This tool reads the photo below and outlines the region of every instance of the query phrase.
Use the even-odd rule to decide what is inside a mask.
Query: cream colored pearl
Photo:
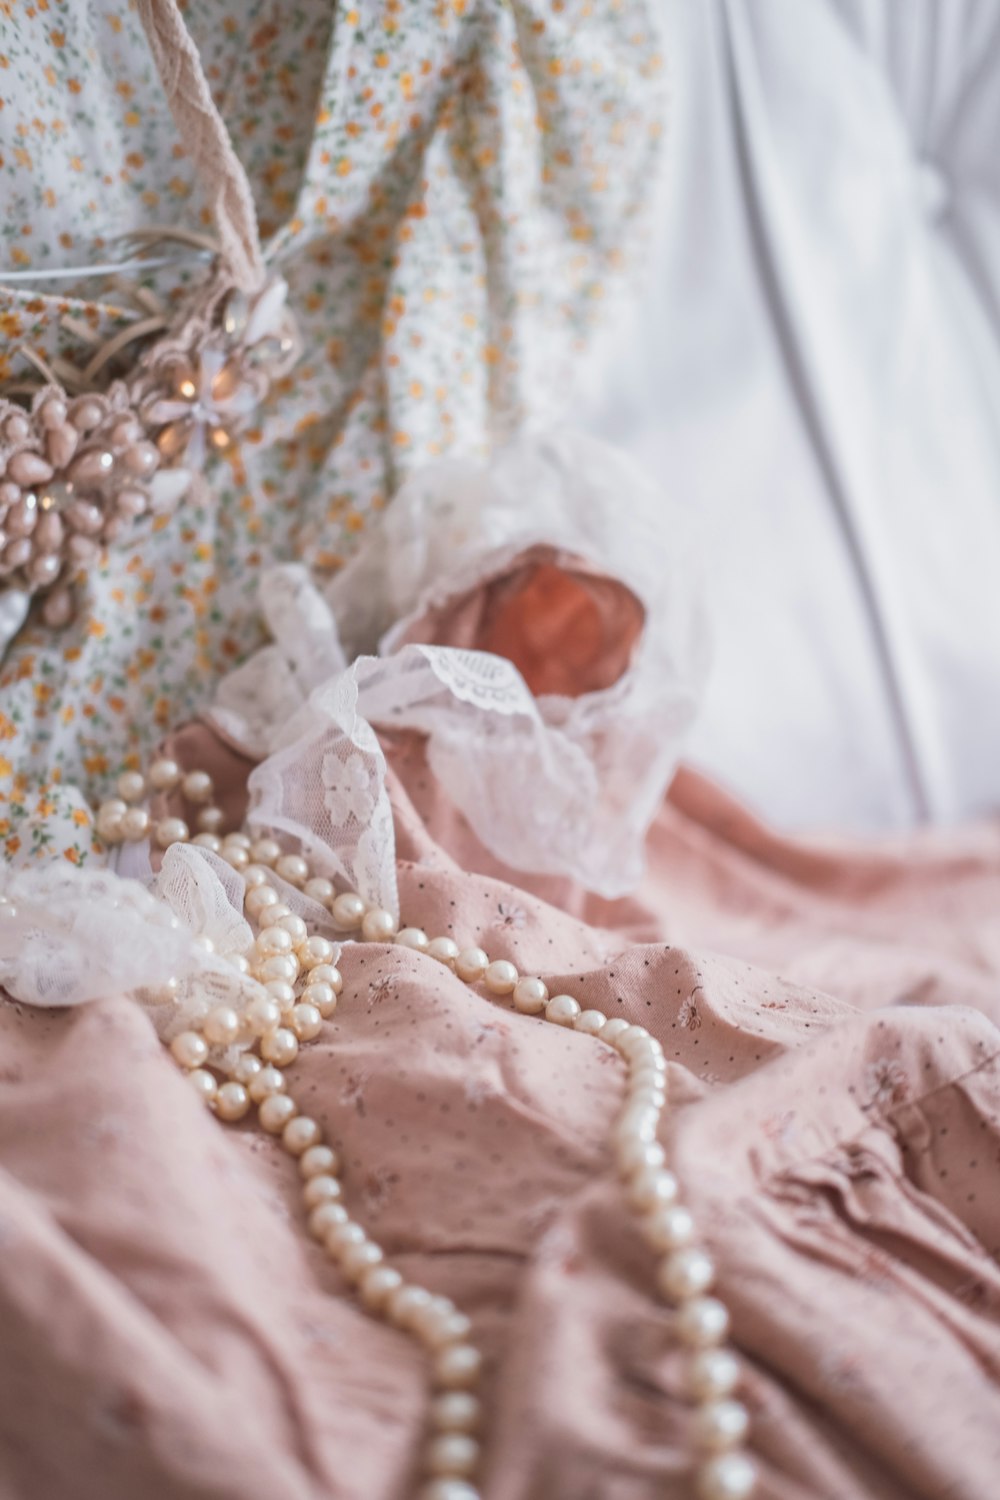
[[[317,935],[307,938],[303,945],[298,949],[298,955],[302,967],[307,970],[314,970],[320,966],[328,966],[336,954],[334,946],[329,940]]]
[[[323,1018],[328,1018],[334,1014],[337,1006],[337,997],[331,986],[327,984],[310,984],[303,989],[301,996],[301,1003],[315,1007]]]
[[[294,953],[285,954],[273,954],[262,960],[257,968],[257,975],[264,984],[274,980],[291,983],[298,977],[299,965]]]
[[[506,960],[501,959],[490,962],[483,976],[483,983],[490,993],[500,996],[512,993],[518,981],[518,970],[514,964]]]
[[[188,1030],[177,1035],[170,1044],[170,1050],[175,1060],[183,1067],[189,1069],[201,1068],[208,1056],[208,1047],[203,1037],[195,1032]]]
[[[267,915],[268,921],[275,925],[284,916],[292,915],[291,907],[279,899],[273,906],[268,908]]]
[[[455,963],[455,972],[460,979],[467,983],[476,983],[483,977],[490,962],[489,958],[485,951],[478,947],[470,947],[460,951]]]
[[[452,1344],[440,1351],[434,1363],[434,1372],[435,1382],[440,1386],[451,1389],[466,1388],[473,1385],[478,1381],[482,1364],[482,1358],[478,1350],[474,1346],[466,1344]]]
[[[281,854],[280,845],[274,840],[268,837],[263,837],[252,842],[250,851],[253,859],[256,863],[266,866],[273,866]]]
[[[379,1246],[369,1239],[360,1244],[346,1247],[338,1257],[339,1265],[344,1276],[351,1282],[359,1281],[366,1271],[381,1263],[384,1258],[383,1252]]]
[[[249,865],[249,855],[246,849],[240,845],[228,843],[224,843],[221,852],[221,858],[236,870],[241,870]]]
[[[695,1416],[695,1437],[699,1446],[712,1452],[721,1452],[738,1447],[744,1442],[749,1430],[749,1415],[745,1406],[739,1401],[725,1399],[710,1402],[702,1406]]]
[[[182,843],[187,841],[189,837],[189,831],[188,826],[184,820],[178,817],[169,817],[161,820],[156,826],[155,833],[156,842],[160,848],[165,849],[176,843]]]
[[[741,1453],[727,1453],[712,1459],[698,1471],[696,1482],[699,1500],[749,1500],[757,1486],[757,1468],[748,1457]]]
[[[391,1321],[399,1327],[408,1328],[412,1326],[415,1318],[428,1306],[431,1300],[431,1295],[426,1289],[416,1285],[407,1283],[403,1285],[389,1297],[387,1305],[387,1313]]]
[[[136,802],[145,793],[145,779],[139,771],[129,770],[122,773],[117,780],[117,795],[127,803]]]
[[[240,831],[233,831],[225,835],[224,843],[228,846],[238,847],[243,848],[249,854],[252,847],[252,840],[248,835]]]
[[[328,1174],[318,1174],[307,1179],[303,1186],[303,1199],[307,1207],[312,1208],[318,1207],[322,1202],[333,1201],[339,1201],[342,1196],[342,1188],[338,1178]]]
[[[591,1035],[597,1035],[601,1033],[607,1022],[607,1018],[603,1012],[595,1009],[588,1009],[582,1011],[574,1020],[574,1029],[584,1034]]]
[[[299,1116],[289,1122],[283,1131],[282,1142],[286,1150],[292,1155],[298,1157],[310,1148],[321,1142],[322,1134],[319,1124],[313,1119],[307,1116]]]
[[[273,1093],[260,1103],[258,1117],[261,1127],[269,1133],[276,1135],[282,1133],[287,1124],[297,1114],[297,1107],[287,1094]]]
[[[538,977],[523,977],[516,982],[512,994],[512,1001],[515,1009],[520,1013],[535,1015],[542,1013],[549,998],[548,987]]]
[[[645,1237],[653,1248],[662,1252],[668,1252],[682,1248],[693,1241],[695,1233],[694,1219],[686,1208],[678,1204],[657,1208],[642,1221],[642,1229]]]
[[[328,984],[333,990],[335,994],[339,995],[343,988],[343,979],[339,970],[335,965],[327,963],[314,966],[309,972],[307,982],[309,984]]]
[[[682,1301],[699,1296],[711,1287],[714,1277],[714,1266],[710,1256],[701,1247],[689,1246],[671,1253],[660,1264],[657,1274],[657,1282],[662,1293],[670,1300]]]
[[[649,1143],[655,1140],[659,1119],[659,1111],[645,1106],[634,1107],[630,1105],[616,1123],[613,1133],[613,1140],[616,1150],[633,1140]]]
[[[459,1391],[449,1391],[436,1396],[431,1404],[429,1414],[431,1425],[443,1431],[470,1432],[476,1430],[480,1424],[482,1415],[481,1405],[478,1398],[467,1392]]]
[[[691,1358],[687,1371],[687,1384],[693,1396],[701,1401],[727,1396],[738,1386],[741,1374],[739,1362],[728,1349],[707,1348],[698,1351]]]
[[[303,887],[303,893],[308,897],[324,907],[328,906],[334,895],[334,888],[332,883],[324,877],[314,877],[307,879]]]
[[[660,1205],[672,1205],[678,1196],[678,1184],[673,1174],[662,1168],[646,1167],[638,1170],[632,1178],[627,1190],[630,1203],[638,1212],[648,1212]]]
[[[215,834],[208,832],[200,832],[193,838],[192,843],[196,846],[206,848],[216,854],[221,853],[222,845],[221,839]]]
[[[214,789],[211,777],[204,771],[194,770],[184,776],[181,785],[182,794],[189,801],[196,804],[207,803],[213,794]]]
[[[209,1070],[198,1068],[186,1074],[186,1078],[205,1103],[210,1104],[214,1101],[218,1087],[217,1080]]]
[[[336,1175],[339,1167],[339,1161],[336,1151],[325,1144],[315,1144],[309,1146],[300,1157],[299,1168],[302,1178],[307,1179],[319,1175]]]
[[[392,941],[397,929],[397,922],[390,912],[381,908],[374,908],[365,912],[361,925],[362,935],[366,941],[386,943]]]
[[[333,1258],[338,1259],[349,1247],[361,1245],[367,1241],[367,1237],[362,1226],[353,1221],[347,1219],[330,1231],[325,1242],[327,1250]]]
[[[282,1093],[286,1085],[284,1077],[280,1070],[273,1066],[263,1066],[259,1072],[253,1077],[248,1087],[253,1102],[260,1104],[268,1098]]]
[[[270,925],[262,928],[255,939],[255,947],[262,957],[266,957],[276,954],[286,954],[291,953],[293,946],[292,936],[279,925]]]
[[[265,983],[265,991],[278,1007],[283,1016],[289,1015],[296,1001],[295,991],[291,984],[283,980],[270,980]]]
[[[262,1070],[263,1065],[260,1059],[250,1052],[242,1054],[237,1060],[232,1070],[234,1080],[248,1087],[254,1079]]]
[[[311,1003],[299,1003],[294,1006],[288,1019],[290,1028],[294,1031],[295,1035],[300,1042],[307,1042],[316,1038],[321,1033],[323,1017],[319,1009]]]
[[[623,1144],[617,1153],[619,1171],[626,1177],[645,1168],[661,1168],[665,1160],[664,1150],[658,1142],[633,1141]]]
[[[278,904],[278,894],[272,887],[265,885],[259,885],[247,891],[244,900],[245,908],[250,915],[259,917],[261,913],[274,907]]]
[[[613,1017],[607,1020],[600,1033],[601,1040],[613,1046],[618,1037],[628,1029],[630,1024],[624,1018]]]
[[[426,1456],[426,1469],[431,1474],[437,1476],[467,1477],[474,1473],[479,1459],[479,1444],[466,1434],[448,1433],[434,1437],[428,1445]]]
[[[678,1336],[683,1343],[695,1348],[705,1348],[722,1343],[728,1335],[730,1321],[727,1308],[719,1299],[712,1297],[697,1297],[686,1302],[677,1310],[676,1325]]]
[[[286,1027],[281,1027],[274,1032],[262,1038],[260,1045],[261,1055],[269,1062],[280,1068],[290,1065],[295,1059],[298,1053],[298,1040],[294,1032]]]
[[[427,952],[430,957],[450,968],[454,969],[460,951],[457,944],[451,939],[447,937],[439,937],[431,940],[428,945]]]
[[[560,1026],[572,1027],[581,1012],[580,1004],[571,996],[564,994],[559,994],[550,999],[545,1008],[545,1019]]]
[[[233,966],[239,974],[248,974],[250,966],[246,957],[242,954],[237,954],[231,958]]]
[[[436,1477],[420,1489],[418,1500],[481,1500],[480,1491],[461,1479]]]
[[[305,941],[308,935],[308,930],[305,922],[299,915],[291,914],[280,918],[276,925],[289,936],[293,947],[297,947]]]
[[[295,854],[286,854],[280,856],[275,863],[275,870],[277,875],[295,887],[301,887],[309,877],[309,868],[305,859]]]
[[[426,952],[429,947],[429,940],[425,930],[413,927],[401,929],[395,936],[395,945],[421,952]]]
[[[274,1001],[263,996],[256,996],[247,1004],[244,1014],[246,1025],[251,1034],[255,1036],[264,1036],[277,1029],[281,1022],[281,1011]]]
[[[335,1227],[348,1222],[347,1210],[339,1203],[332,1200],[326,1200],[310,1211],[307,1222],[308,1231],[312,1237],[325,1245],[327,1237]]]
[[[345,892],[335,897],[331,906],[331,913],[337,927],[343,931],[352,931],[360,927],[366,910],[365,902],[360,896],[352,892]]]
[[[401,1274],[394,1268],[382,1264],[368,1270],[362,1275],[359,1286],[359,1291],[362,1302],[370,1310],[376,1311],[381,1309],[389,1297],[404,1283]]]
[[[197,933],[193,939],[194,944],[206,952],[211,953],[215,953],[215,944],[211,937],[205,933]]]
[[[224,812],[216,806],[210,806],[200,809],[196,817],[196,822],[199,829],[205,832],[220,834],[224,820]]]
[[[147,837],[150,826],[150,817],[146,808],[130,807],[122,817],[120,826],[123,837],[129,841],[136,841]]]
[[[471,1331],[471,1323],[467,1316],[450,1305],[442,1307],[432,1304],[417,1321],[417,1332],[430,1349],[440,1349],[451,1343],[459,1343],[468,1338]]]
[[[242,877],[247,890],[266,885],[270,885],[271,879],[271,871],[264,865],[253,862],[251,856],[251,862],[242,872]]]
[[[215,1101],[215,1109],[218,1116],[226,1122],[235,1122],[244,1117],[249,1110],[250,1100],[246,1088],[241,1084],[231,1080],[222,1084],[218,1089]]]
[[[204,1036],[212,1045],[223,1046],[231,1045],[237,1038],[239,1031],[239,1016],[233,1008],[226,1006],[219,1006],[210,1011],[203,1023]]]
[[[102,803],[99,808],[95,819],[97,832],[105,842],[115,842],[122,838],[122,820],[128,809],[124,801],[119,798],[112,798]]]
[[[168,758],[160,758],[153,762],[149,771],[149,782],[155,789],[166,792],[173,790],[181,779],[181,768],[175,760]]]

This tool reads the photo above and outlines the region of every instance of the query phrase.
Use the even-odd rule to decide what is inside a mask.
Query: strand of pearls
[[[746,1407],[734,1396],[741,1377],[739,1362],[726,1346],[729,1312],[712,1291],[716,1268],[701,1244],[657,1136],[666,1102],[666,1063],[661,1045],[645,1028],[582,1006],[569,994],[552,995],[540,977],[521,975],[514,964],[413,927],[399,928],[392,914],[311,874],[308,862],[267,837],[254,840],[244,832],[222,833],[223,815],[214,803],[211,777],[163,758],[152,765],[147,778],[131,770],[118,779],[118,796],[100,805],[97,830],[110,843],[153,837],[161,849],[192,836],[182,818],[165,818],[152,828],[148,813],[136,805],[149,785],[162,792],[178,790],[200,809],[195,843],[210,848],[243,874],[246,914],[257,935],[244,963],[266,992],[241,1015],[224,1005],[170,1043],[172,1054],[206,1104],[224,1121],[240,1121],[256,1106],[259,1125],[298,1160],[309,1233],[325,1248],[365,1307],[421,1344],[432,1362],[433,1387],[420,1500],[480,1500],[473,1482],[479,1465],[481,1353],[470,1340],[471,1324],[451,1300],[405,1280],[344,1206],[338,1156],[315,1119],[301,1113],[288,1091],[284,1072],[335,1011],[343,986],[330,941],[309,932],[271,882],[271,871],[328,910],[338,931],[357,941],[391,943],[426,955],[521,1013],[593,1036],[614,1049],[626,1064],[626,1101],[613,1129],[612,1146],[625,1197],[656,1260],[657,1292],[675,1311],[675,1332],[684,1351],[686,1385],[694,1407],[695,1487],[699,1500],[747,1500],[756,1491],[758,1471],[744,1448],[750,1423]],[[222,1083],[212,1054],[237,1042],[248,1044]]]

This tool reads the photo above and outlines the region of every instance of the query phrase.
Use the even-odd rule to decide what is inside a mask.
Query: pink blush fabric
[[[1000,1212],[994,1187],[1000,1147],[995,916],[1000,890],[1000,836],[996,828],[859,851],[778,840],[695,774],[683,772],[653,831],[646,901],[599,903],[549,881],[543,891],[487,858],[427,773],[419,740],[390,741],[403,909],[409,921],[483,945],[589,1003],[643,1022],[662,1039],[670,1064],[670,1152],[717,1261],[741,1349],[766,1500],[982,1500],[1000,1472]],[[90,1008],[56,1014],[0,1005],[0,1494],[22,1500],[403,1499],[416,1492],[426,1395],[426,1367],[405,1339],[363,1315],[304,1229],[293,1162],[250,1125],[222,1128],[191,1095],[135,1006],[113,996]],[[668,1310],[653,1298],[653,1263],[623,1206],[605,1142],[621,1093],[620,1064],[601,1043],[516,1014],[412,952],[353,945],[344,951],[345,992],[335,1017],[293,1070],[295,1098],[322,1121],[343,1155],[346,1202],[404,1272],[468,1308],[487,1359],[486,1497],[498,1500],[690,1500],[690,1433]]]

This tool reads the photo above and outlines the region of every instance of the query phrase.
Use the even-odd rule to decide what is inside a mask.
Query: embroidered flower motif
[[[909,1095],[909,1081],[905,1068],[898,1058],[881,1058],[870,1064],[865,1070],[865,1085],[868,1101],[863,1108],[870,1109],[879,1109],[902,1103]]]
[[[696,1030],[702,1026],[702,1018],[694,997],[698,992],[699,986],[685,999],[678,1011],[677,1022],[683,1029]]]
[[[396,991],[396,981],[394,976],[385,975],[374,980],[368,986],[369,1008],[373,1005],[395,997]]]
[[[499,900],[497,904],[498,925],[508,930],[521,930],[526,926],[527,914],[522,907]]]
[[[323,758],[322,777],[324,788],[324,804],[334,824],[342,827],[353,820],[365,827],[369,823],[374,812],[375,802],[371,787],[371,777],[364,758],[359,753],[353,753],[344,762],[332,753]]]

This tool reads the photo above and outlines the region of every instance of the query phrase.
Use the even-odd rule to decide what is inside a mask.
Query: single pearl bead
[[[550,999],[545,1008],[545,1019],[559,1026],[572,1027],[581,1012],[581,1008],[578,1002],[571,996],[564,994],[559,994]]]
[[[360,1279],[359,1291],[362,1302],[369,1310],[376,1311],[381,1309],[389,1298],[403,1283],[401,1274],[394,1268],[383,1265],[378,1265],[366,1271]]]
[[[692,1395],[700,1401],[727,1396],[738,1386],[741,1374],[739,1362],[728,1349],[708,1348],[697,1352],[691,1357],[687,1372],[687,1384]]]
[[[461,1479],[454,1478],[436,1477],[420,1489],[418,1500],[481,1500],[480,1491]]]
[[[174,1058],[182,1067],[189,1069],[200,1068],[208,1058],[208,1047],[203,1037],[191,1030],[181,1032],[170,1044],[170,1050]]]
[[[150,824],[149,814],[145,808],[137,807],[129,807],[122,817],[120,823],[121,833],[126,841],[136,841],[144,838],[148,835]]]
[[[227,1006],[220,1006],[210,1011],[203,1023],[204,1036],[212,1045],[227,1046],[235,1041],[239,1032],[239,1016],[235,1010]]]
[[[665,1154],[662,1146],[657,1142],[646,1142],[632,1140],[622,1146],[617,1153],[618,1167],[623,1176],[628,1176],[645,1168],[661,1168],[665,1160]]]
[[[293,946],[292,936],[280,925],[267,925],[260,930],[255,941],[255,947],[262,957],[268,957],[274,954],[286,954],[291,953]]]
[[[193,838],[192,843],[196,846],[206,848],[215,853],[221,853],[222,845],[222,840],[216,835],[211,833],[203,832],[198,834]]]
[[[306,1042],[314,1039],[321,1033],[323,1017],[317,1006],[310,1003],[299,1003],[294,1006],[289,1017],[289,1025],[300,1042]]]
[[[694,1221],[689,1211],[679,1203],[654,1209],[642,1222],[642,1229],[645,1237],[652,1247],[662,1252],[667,1252],[682,1248],[693,1241],[695,1233]]]
[[[730,1321],[728,1311],[719,1299],[712,1297],[698,1297],[683,1303],[676,1314],[676,1330],[681,1341],[690,1347],[705,1348],[722,1343],[728,1335]]]
[[[487,966],[483,979],[484,986],[493,994],[500,996],[511,994],[516,986],[519,977],[517,968],[513,963],[502,959],[493,961]]]
[[[298,1157],[310,1148],[320,1143],[322,1134],[319,1124],[313,1119],[307,1116],[299,1116],[289,1122],[283,1131],[282,1142],[289,1154]]]
[[[173,844],[187,842],[189,834],[188,826],[184,820],[178,817],[169,817],[160,821],[156,826],[155,835],[156,841],[160,848],[166,849]]]
[[[482,948],[476,947],[470,947],[460,951],[455,963],[455,972],[460,979],[467,983],[474,983],[479,981],[485,973],[490,961],[488,956]]]
[[[451,939],[447,937],[439,937],[431,940],[428,945],[427,952],[430,957],[450,968],[454,969],[459,953],[458,945]]]
[[[96,820],[98,834],[107,841],[112,841],[121,837],[121,825],[123,817],[128,810],[127,804],[121,798],[114,798],[104,801],[99,807]]]
[[[293,947],[297,947],[306,941],[308,930],[305,922],[299,915],[291,914],[280,918],[276,925],[289,935]]]
[[[688,1246],[668,1255],[660,1264],[657,1275],[658,1287],[669,1300],[683,1301],[700,1295],[709,1289],[714,1279],[714,1264],[706,1251],[696,1246]]]
[[[347,1218],[330,1231],[325,1241],[327,1250],[333,1258],[338,1259],[348,1248],[366,1243],[367,1237],[361,1225]]]
[[[628,1106],[614,1127],[613,1140],[616,1150],[620,1148],[627,1142],[633,1139],[649,1143],[655,1140],[659,1119],[659,1111],[645,1106]]]
[[[360,927],[366,910],[365,903],[361,897],[353,892],[345,892],[335,897],[331,906],[331,913],[337,927],[344,931],[351,931]]]
[[[211,1104],[215,1099],[218,1088],[217,1080],[212,1073],[205,1069],[195,1069],[186,1074],[186,1081],[191,1085],[206,1104]]]
[[[321,964],[313,967],[309,972],[306,984],[327,984],[332,988],[335,994],[339,995],[343,988],[343,980],[339,970],[333,964]]]
[[[279,844],[268,836],[252,842],[250,851],[253,859],[256,863],[270,867],[281,857],[281,849]]]
[[[129,803],[137,801],[145,793],[145,779],[139,771],[129,770],[122,773],[117,780],[117,791],[120,798]]]
[[[451,1344],[439,1352],[434,1364],[434,1376],[437,1385],[450,1389],[466,1388],[477,1383],[482,1365],[482,1358],[478,1350],[474,1346],[466,1344]]]
[[[172,791],[177,785],[181,777],[181,768],[175,760],[168,758],[160,758],[153,762],[149,771],[149,782],[155,789],[166,792]]]
[[[629,1105],[636,1108],[662,1112],[666,1101],[666,1095],[663,1089],[645,1087],[640,1089],[629,1089],[628,1100]]]
[[[396,934],[394,941],[397,946],[408,948],[421,952],[426,952],[429,947],[429,939],[425,931],[419,928],[409,927],[401,930]]]
[[[259,885],[247,890],[244,900],[245,908],[250,915],[259,918],[264,911],[268,909],[270,921],[270,908],[276,906],[279,898],[276,891],[268,885]]]
[[[250,858],[246,849],[240,845],[224,842],[221,852],[221,857],[234,869],[241,870],[248,866]]]
[[[327,984],[314,984],[310,983],[303,990],[301,996],[301,1003],[317,1010],[322,1018],[328,1018],[334,1014],[337,1006],[337,996],[331,986]]]
[[[305,859],[295,854],[286,854],[279,857],[275,863],[275,870],[277,875],[295,887],[301,887],[309,877],[309,868]]]
[[[431,1474],[437,1476],[467,1477],[474,1473],[479,1459],[479,1444],[472,1438],[462,1433],[449,1433],[434,1437],[428,1445],[426,1456],[426,1469]]]
[[[600,1033],[601,1040],[613,1046],[618,1038],[630,1025],[624,1018],[613,1017],[607,1020]]]
[[[270,980],[265,983],[265,991],[278,1007],[283,1016],[289,1015],[296,1001],[295,991],[291,984],[283,980]]]
[[[678,1194],[678,1183],[673,1174],[663,1168],[648,1167],[637,1170],[628,1186],[628,1198],[633,1208],[640,1212],[646,1212],[659,1205],[669,1205],[674,1203]]]
[[[310,1235],[325,1246],[327,1237],[337,1226],[348,1222],[348,1213],[341,1203],[331,1200],[325,1200],[317,1207],[311,1210],[308,1216],[307,1225]]]
[[[224,821],[224,812],[218,807],[214,806],[202,807],[197,814],[196,821],[198,827],[201,831],[220,834]]]
[[[431,1425],[443,1431],[471,1432],[476,1430],[481,1422],[482,1410],[478,1398],[467,1392],[459,1391],[449,1391],[436,1396],[430,1406],[429,1416]]]
[[[315,970],[319,965],[328,965],[335,955],[335,947],[329,940],[317,935],[307,938],[301,947],[297,951],[302,968]]]
[[[297,1107],[287,1094],[273,1093],[260,1103],[258,1114],[259,1123],[264,1130],[272,1134],[281,1134],[288,1123],[297,1114]]]
[[[307,879],[303,887],[303,894],[326,908],[334,895],[334,888],[332,882],[323,877],[312,877]]]
[[[391,1295],[387,1303],[387,1313],[390,1320],[397,1326],[404,1328],[412,1326],[414,1320],[431,1302],[431,1294],[425,1288],[412,1284],[404,1284]]]
[[[269,1062],[280,1068],[290,1065],[295,1059],[298,1053],[298,1040],[294,1032],[286,1027],[280,1027],[275,1031],[262,1038],[260,1044],[261,1055]]]
[[[366,1271],[382,1262],[384,1255],[382,1249],[369,1239],[360,1244],[346,1247],[339,1255],[338,1259],[341,1272],[351,1282],[359,1281]]]
[[[302,1178],[306,1180],[317,1175],[336,1175],[339,1167],[339,1159],[335,1150],[325,1144],[314,1144],[305,1149],[299,1160],[299,1168]]]
[[[234,831],[226,834],[224,842],[229,845],[243,848],[249,854],[252,847],[252,841],[250,836],[240,831]]]
[[[273,1066],[264,1066],[252,1079],[249,1085],[250,1096],[254,1103],[261,1103],[268,1098],[279,1094],[285,1089],[285,1079],[279,1069]]]
[[[281,1012],[273,1000],[262,996],[256,996],[246,1006],[244,1017],[248,1029],[253,1036],[264,1036],[277,1029],[281,1022]]]
[[[232,1070],[234,1080],[248,1087],[254,1079],[262,1070],[263,1065],[260,1059],[250,1052],[240,1054]]]
[[[215,953],[215,944],[213,939],[206,933],[199,933],[195,935],[193,940],[194,944],[206,952],[211,953]]]
[[[207,803],[213,794],[214,789],[211,777],[204,771],[195,770],[188,773],[184,776],[181,785],[182,794],[189,801],[196,804]]]
[[[292,952],[284,954],[273,954],[262,960],[257,969],[257,977],[265,983],[275,980],[290,983],[297,978],[299,970],[298,961]]]
[[[542,1012],[549,998],[548,987],[538,977],[521,977],[515,985],[512,994],[512,1001],[515,1009],[522,1014],[538,1015]]]
[[[271,872],[267,868],[259,864],[251,863],[241,872],[246,892],[269,884]],[[268,913],[268,920],[270,923],[270,913]]]
[[[574,1022],[574,1029],[587,1035],[597,1035],[601,1033],[607,1022],[607,1018],[603,1012],[595,1009],[582,1010]]]
[[[749,1415],[746,1408],[741,1402],[727,1399],[709,1402],[701,1407],[695,1416],[695,1437],[698,1445],[712,1452],[720,1452],[740,1446],[745,1441],[749,1428]]]
[[[244,1086],[234,1081],[227,1081],[220,1086],[217,1092],[215,1103],[215,1109],[218,1116],[225,1121],[234,1122],[244,1117],[249,1110],[250,1102],[248,1092]]]
[[[757,1468],[748,1457],[741,1453],[727,1453],[711,1460],[698,1471],[696,1483],[699,1500],[747,1500],[755,1492],[757,1481]]]
[[[365,912],[361,926],[362,935],[366,941],[386,943],[392,941],[397,929],[397,922],[390,912],[381,908],[373,908]]]
[[[417,1332],[430,1349],[439,1349],[453,1343],[459,1343],[467,1339],[471,1332],[471,1323],[468,1317],[453,1307],[443,1308],[432,1305],[418,1321]]]

